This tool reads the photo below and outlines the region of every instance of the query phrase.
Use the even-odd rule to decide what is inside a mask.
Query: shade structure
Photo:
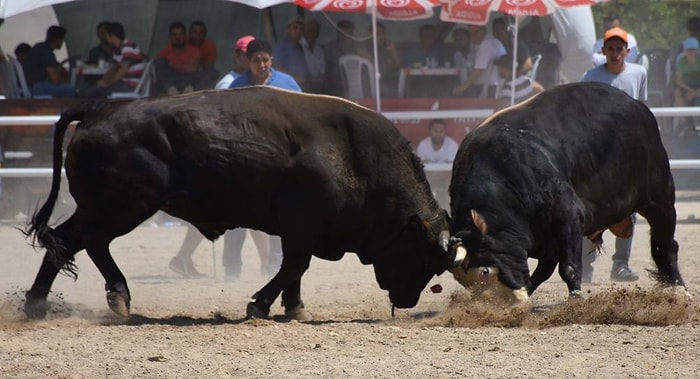
[[[603,0],[442,0],[442,8],[440,16],[442,21],[472,24],[477,25],[487,25],[491,12],[498,12],[513,16],[515,20],[513,31],[514,43],[512,77],[516,79],[517,57],[517,44],[520,18],[527,16],[543,16],[553,13],[558,8],[580,6],[591,6]],[[515,91],[511,91],[510,105],[514,104]]]
[[[15,15],[27,12],[44,7],[69,2],[76,1],[78,0],[0,0],[0,19],[4,19]],[[261,9],[284,3],[292,3],[294,0],[223,0],[238,3]]]
[[[381,96],[379,83],[380,79],[378,60],[378,51],[376,33],[377,18],[395,20],[413,20],[429,18],[433,16],[433,8],[439,5],[439,0],[294,0],[294,4],[313,11],[336,12],[367,13],[372,15],[372,20],[374,66],[375,74],[375,86],[376,110],[381,112]]]

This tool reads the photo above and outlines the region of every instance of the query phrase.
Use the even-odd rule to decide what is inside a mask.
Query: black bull
[[[585,236],[597,241],[605,228],[623,235],[630,230],[625,223],[635,211],[648,221],[651,231],[651,254],[656,266],[652,276],[662,283],[683,285],[677,262],[678,245],[674,239],[676,219],[674,186],[667,155],[662,143],[655,117],[644,104],[605,84],[579,83],[559,87],[541,94],[527,102],[492,116],[462,142],[455,160],[450,188],[453,235],[461,239],[468,255],[461,265],[452,271],[463,285],[488,284],[481,288],[496,288],[517,299],[524,300],[559,267],[559,273],[571,295],[579,295],[581,287],[581,239]],[[530,277],[527,257],[538,259],[537,267]]]
[[[85,105],[64,112],[55,127],[53,181],[49,198],[32,220],[26,233],[47,250],[34,284],[26,295],[25,312],[31,317],[44,317],[49,290],[60,268],[74,275],[73,256],[84,248],[105,279],[108,303],[114,312],[127,317],[131,300],[126,280],[110,255],[109,244],[115,238],[130,232],[159,209],[193,224],[210,240],[233,228],[246,226],[282,237],[283,261],[279,273],[257,293],[247,312],[251,316],[267,316],[271,304],[282,292],[282,302],[290,316],[304,318],[299,284],[312,256],[337,261],[348,251],[357,253],[363,264],[373,264],[378,285],[389,292],[390,301],[397,307],[413,307],[430,278],[445,271],[449,263],[445,240],[449,235],[449,221],[432,196],[420,163],[393,124],[381,115],[341,99],[294,93],[263,86],[238,90],[201,92],[177,97]],[[63,138],[67,127],[72,120],[81,120],[67,148],[65,167],[71,193],[77,205],[74,215],[54,229],[47,226],[59,189]]]

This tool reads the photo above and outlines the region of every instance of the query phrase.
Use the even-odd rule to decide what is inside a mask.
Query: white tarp
[[[26,12],[56,4],[72,1],[75,0],[0,0],[0,19],[4,19]]]

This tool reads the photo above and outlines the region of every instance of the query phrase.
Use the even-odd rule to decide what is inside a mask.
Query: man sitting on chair
[[[132,92],[137,86],[142,75],[144,75],[145,63],[143,55],[135,43],[125,38],[125,32],[123,26],[117,22],[111,22],[106,27],[106,37],[115,52],[112,58],[113,63],[103,77],[97,81],[95,86],[87,90],[85,94],[88,97],[104,98],[115,92]]]

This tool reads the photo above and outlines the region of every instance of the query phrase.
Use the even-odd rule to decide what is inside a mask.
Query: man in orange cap
[[[628,32],[618,27],[614,27],[605,32],[602,50],[607,62],[586,72],[583,76],[582,81],[592,81],[606,83],[625,92],[630,96],[639,101],[646,102],[647,98],[647,72],[643,66],[624,61],[629,52],[628,43]],[[616,238],[615,251],[610,279],[614,281],[637,281],[639,276],[629,268],[629,260],[631,252],[632,237],[628,238],[621,238]],[[584,238],[583,245],[583,265],[582,282],[591,282],[593,270],[592,264],[595,259],[594,247],[588,239]],[[636,219],[635,215],[632,215],[633,226]]]

